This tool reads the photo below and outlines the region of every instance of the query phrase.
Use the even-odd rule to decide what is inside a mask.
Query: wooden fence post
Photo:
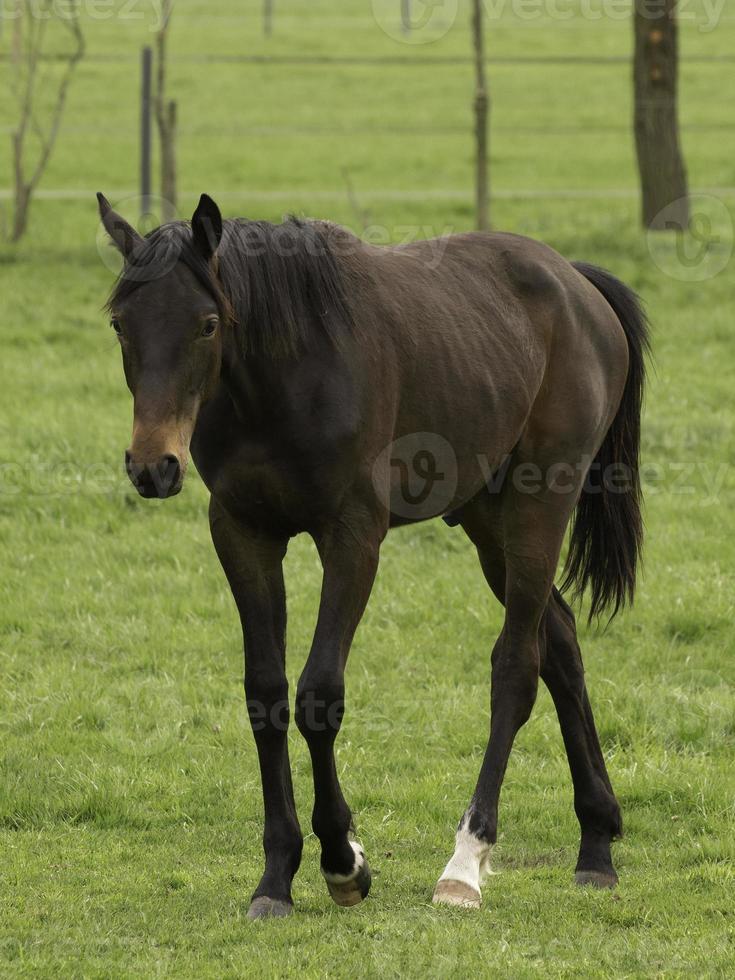
[[[156,83],[153,98],[160,142],[160,169],[161,221],[166,222],[173,221],[177,216],[177,182],[176,159],[177,105],[174,100],[167,100],[166,94],[168,69],[167,62],[168,34],[170,26],[174,0],[164,0],[162,8],[163,17],[161,27],[156,37],[157,59]]]
[[[141,166],[140,171],[141,185],[141,211],[143,217],[151,212],[151,185],[152,129],[151,125],[152,107],[152,67],[153,53],[151,47],[145,46],[142,52],[141,121]]]
[[[488,130],[489,98],[486,77],[483,25],[483,0],[474,0],[473,25],[476,83],[474,105],[475,115],[476,163],[476,213],[477,229],[483,231],[490,229],[488,162]]]

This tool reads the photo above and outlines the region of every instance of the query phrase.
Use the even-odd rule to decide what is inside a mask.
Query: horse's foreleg
[[[251,532],[230,517],[228,513],[212,499],[210,506],[210,524],[213,542],[230,585],[241,617],[245,647],[245,687],[248,710],[256,743],[262,780],[265,816],[264,836],[265,870],[253,896],[248,916],[254,918],[286,915],[292,910],[291,883],[300,863],[303,839],[296,812],[288,754],[287,733],[289,719],[288,690],[285,668],[286,603],[282,567],[287,542]]]
[[[333,899],[341,906],[357,905],[367,894],[370,886],[370,874],[362,848],[348,836],[352,827],[351,813],[342,793],[335,766],[334,743],[341,725],[344,709],[344,670],[353,636],[368,600],[377,569],[379,548],[384,533],[368,517],[351,514],[316,539],[324,570],[319,616],[310,653],[298,685],[296,699],[296,722],[307,743],[312,761],[315,798],[312,825],[321,845],[321,869]]]

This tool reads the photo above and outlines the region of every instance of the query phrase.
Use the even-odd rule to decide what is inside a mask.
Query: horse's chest
[[[281,533],[293,534],[310,529],[322,522],[334,508],[349,480],[345,458],[331,453],[331,460],[322,452],[316,455],[309,447],[280,443],[278,439],[258,438],[233,438],[226,441],[198,440],[192,451],[197,467],[207,487],[232,515],[252,525]]]
[[[230,513],[258,526],[283,525],[297,521],[305,506],[299,476],[293,461],[286,456],[279,456],[277,447],[263,443],[232,442],[225,446],[203,446],[194,452],[195,461],[204,481],[211,493],[219,499]]]
[[[290,531],[297,529],[304,519],[308,508],[295,473],[285,461],[244,462],[236,459],[231,464],[222,466],[214,491],[230,512],[241,517],[256,526],[280,528]]]

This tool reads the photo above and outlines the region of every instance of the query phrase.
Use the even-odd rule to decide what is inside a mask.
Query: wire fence
[[[232,55],[203,53],[199,54],[168,55],[169,64],[209,64],[287,67],[319,67],[323,66],[362,67],[472,67],[472,58],[463,56],[412,55],[378,56],[284,55]],[[258,136],[340,134],[349,135],[366,133],[404,135],[414,135],[431,132],[440,135],[466,134],[467,125],[425,124],[350,126],[328,124],[242,125],[235,123],[231,130],[241,135]],[[567,55],[493,56],[486,58],[487,66],[571,66],[602,67],[630,65],[630,56],[593,56]],[[579,133],[628,133],[630,128],[627,124],[586,124],[582,126],[556,125],[504,125],[493,123],[493,132],[506,131],[531,135],[573,135]],[[681,122],[680,130],[692,132],[727,132],[735,130],[735,118],[727,120],[699,123]],[[680,65],[720,65],[735,63],[735,54],[679,56]],[[91,63],[137,63],[140,56],[134,53],[87,53],[85,61]],[[106,127],[97,125],[63,125],[66,132],[102,132]],[[210,129],[205,122],[192,126],[180,125],[179,132],[207,133]],[[41,59],[50,62],[61,60],[60,55],[44,54]],[[8,52],[0,52],[0,62],[8,61]],[[0,126],[0,132],[10,128]],[[111,123],[110,132],[117,128]]]
[[[246,55],[204,54],[172,54],[167,58],[170,63],[269,65],[296,67],[323,66],[388,67],[392,66],[419,67],[435,66],[440,67],[472,66],[474,62],[469,56],[407,55],[373,56],[291,55]],[[630,65],[630,57],[623,55],[604,55],[598,56],[576,55],[523,55],[503,56],[497,55],[486,58],[487,66],[564,65],[602,67],[614,65]],[[678,62],[683,65],[721,64],[735,63],[735,54],[719,54],[715,55],[681,55]],[[84,61],[92,63],[132,63],[140,60],[136,53],[87,53]],[[49,62],[63,60],[63,54],[45,53],[40,59]],[[0,62],[9,60],[9,52],[0,52]]]
[[[410,53],[390,55],[271,54],[171,53],[167,60],[172,65],[218,65],[269,68],[369,68],[432,69],[473,68],[471,56],[427,54],[414,49]],[[239,136],[270,138],[330,135],[360,135],[383,134],[401,138],[431,134],[444,137],[462,136],[468,133],[467,123],[393,123],[343,124],[330,122],[249,124],[232,121],[228,131]],[[489,69],[508,67],[583,67],[596,70],[630,68],[630,55],[588,55],[566,54],[492,55],[485,59]],[[571,125],[555,122],[511,124],[493,121],[492,132],[534,136],[624,135],[630,132],[630,123],[600,122]],[[680,130],[686,133],[729,133],[735,130],[735,117],[708,121],[681,121]],[[721,67],[735,63],[735,54],[682,54],[678,57],[681,66]],[[87,52],[84,61],[93,64],[137,64],[141,58],[137,52]],[[64,133],[115,133],[119,125],[113,120],[106,124],[64,121]],[[576,197],[581,195],[628,196],[632,190],[611,188],[601,192],[593,189],[587,192],[561,189],[540,192],[540,196]],[[203,119],[178,126],[179,135],[207,134],[219,128]],[[89,192],[76,189],[47,189],[38,191],[37,197],[60,200],[81,197]],[[436,191],[442,198],[466,195],[467,191],[447,187]],[[533,189],[507,191],[508,197],[536,195]],[[280,199],[286,191],[263,192],[263,199]],[[61,55],[46,53],[41,59],[52,63],[61,60]],[[718,188],[720,193],[731,197],[733,187]],[[0,63],[9,61],[10,54],[0,50]],[[379,197],[394,195],[394,191],[375,191]],[[0,200],[9,197],[8,189],[0,189]],[[10,132],[11,125],[0,125],[0,133]],[[399,196],[404,200],[409,192],[401,191]],[[496,187],[494,197],[504,193]],[[328,196],[333,193],[324,189],[323,194]]]

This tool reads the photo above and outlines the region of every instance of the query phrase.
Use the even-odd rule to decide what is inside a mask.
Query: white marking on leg
[[[330,873],[322,869],[322,873],[327,881],[334,884],[344,884],[352,881],[358,874],[365,864],[365,856],[364,851],[361,845],[354,841],[349,841],[355,855],[355,860],[352,871],[348,874]]]
[[[479,894],[482,882],[487,875],[492,874],[490,866],[490,856],[491,846],[471,833],[468,827],[469,820],[464,819],[456,835],[455,851],[438,881],[453,880],[464,883]]]

